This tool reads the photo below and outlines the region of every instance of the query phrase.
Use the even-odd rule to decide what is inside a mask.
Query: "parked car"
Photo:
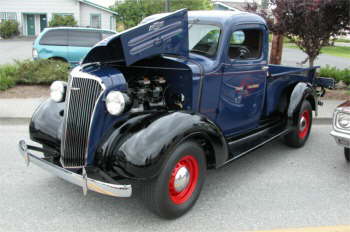
[[[345,102],[338,106],[335,110],[333,116],[333,129],[331,132],[331,134],[334,138],[337,144],[343,147],[344,147],[344,152],[345,158],[347,162],[350,162],[350,101],[345,101]]]
[[[315,77],[316,68],[302,68],[268,65],[268,31],[265,21],[255,14],[227,11],[193,11],[181,10],[135,27],[109,38],[98,44],[89,52],[80,65],[71,72],[69,82],[54,82],[51,87],[51,98],[44,102],[33,115],[30,125],[30,138],[44,147],[28,145],[23,139],[19,143],[19,148],[27,163],[33,163],[66,180],[82,187],[85,194],[89,190],[116,197],[130,197],[135,186],[139,186],[145,202],[154,213],[167,218],[176,218],[187,212],[195,203],[198,198],[205,180],[207,169],[216,169],[275,139],[283,137],[287,145],[298,148],[305,144],[311,132],[313,110],[317,111],[319,101],[316,86],[325,86],[325,79]],[[36,156],[32,151],[41,151],[45,157]]]
[[[34,42],[32,55],[34,59],[48,59],[61,60],[70,63],[71,66],[76,66],[95,44],[103,39],[116,34],[116,32],[107,30],[96,29],[92,28],[68,27],[56,27],[54,28],[48,28],[44,29],[42,33],[38,36]]]

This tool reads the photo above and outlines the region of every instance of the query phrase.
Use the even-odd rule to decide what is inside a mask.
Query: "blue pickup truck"
[[[225,11],[193,11],[181,10],[154,19],[98,43],[87,55],[79,66],[72,70],[68,83],[57,81],[50,86],[51,97],[38,108],[32,117],[29,129],[31,140],[40,143],[42,147],[30,145],[22,139],[19,143],[19,149],[27,164],[33,163],[72,183],[82,187],[84,194],[89,190],[115,197],[131,197],[132,191],[137,190],[152,211],[165,218],[175,218],[184,214],[194,205],[200,194],[208,169],[216,169],[281,136],[287,145],[298,148],[303,146],[310,135],[313,111],[317,112],[320,96],[324,87],[331,87],[331,81],[316,77],[316,68],[300,68],[268,65],[268,29],[262,17],[249,13]]]

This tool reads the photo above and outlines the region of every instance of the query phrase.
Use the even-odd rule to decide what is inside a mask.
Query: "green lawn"
[[[330,47],[325,47],[320,51],[324,54],[326,54],[341,57],[346,58],[350,58],[350,47],[344,46],[328,46]],[[284,44],[285,47],[290,48],[299,48],[294,44]]]

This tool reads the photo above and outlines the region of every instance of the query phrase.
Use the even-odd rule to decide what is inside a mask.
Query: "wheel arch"
[[[220,129],[212,122],[208,120],[205,116],[193,113],[181,112],[173,112],[164,114],[145,115],[140,117],[128,120],[122,125],[118,129],[114,130],[100,146],[98,154],[95,155],[95,161],[101,169],[107,172],[114,172],[115,175],[119,175],[129,179],[134,179],[138,180],[155,178],[160,172],[173,149],[182,142],[189,140],[193,140],[199,144],[203,149],[205,153],[207,162],[207,168],[213,168],[219,166],[227,160],[228,156],[228,149],[226,141]]]
[[[288,118],[288,125],[294,127],[298,125],[298,119],[299,115],[298,115],[303,102],[303,101],[308,100],[310,103],[314,111],[317,111],[317,98],[316,93],[311,84],[303,82],[299,82],[299,83],[295,85],[292,92],[291,93],[288,108],[287,114]]]

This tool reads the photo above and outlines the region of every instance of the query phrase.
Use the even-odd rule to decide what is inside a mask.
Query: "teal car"
[[[48,28],[44,29],[42,33],[38,36],[34,42],[32,54],[33,54],[33,59],[48,59],[61,60],[69,63],[73,67],[79,64],[80,60],[82,60],[85,56],[95,44],[103,39],[116,34],[114,31],[91,28],[67,27],[56,27],[54,28]]]

